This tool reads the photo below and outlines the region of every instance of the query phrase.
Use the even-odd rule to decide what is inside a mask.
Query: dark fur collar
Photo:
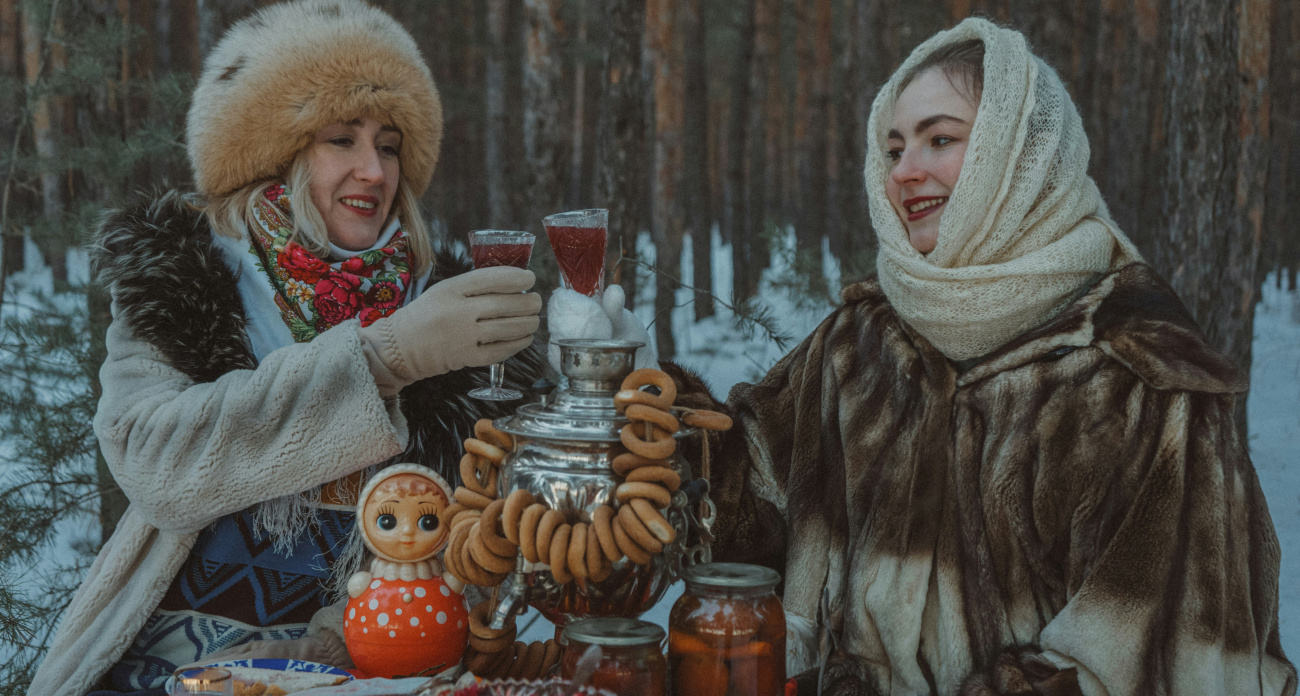
[[[156,346],[174,367],[198,382],[210,382],[235,369],[254,369],[257,364],[247,345],[244,312],[235,277],[213,242],[207,220],[185,195],[174,191],[137,200],[122,210],[111,212],[98,230],[91,255],[96,278],[111,291],[115,305],[115,320],[125,322],[136,336]],[[460,370],[416,383],[401,392],[401,407],[408,420],[411,443],[403,460],[421,463],[440,472],[449,481],[456,483],[463,439],[471,436],[476,419],[501,417],[520,404],[478,401],[465,396],[469,390],[487,383],[487,368]],[[508,361],[507,381],[517,388],[528,388],[545,370],[545,339],[540,332],[534,345]],[[470,270],[467,259],[442,250],[431,283]]]

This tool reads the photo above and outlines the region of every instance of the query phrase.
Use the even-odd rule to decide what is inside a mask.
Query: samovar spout
[[[499,602],[490,620],[489,628],[493,630],[502,630],[512,618],[524,612],[528,599],[529,590],[523,571],[517,568],[514,572],[509,575],[503,584]]]

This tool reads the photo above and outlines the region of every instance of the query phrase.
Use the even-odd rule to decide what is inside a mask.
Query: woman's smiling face
[[[887,195],[893,207],[904,223],[911,245],[925,255],[933,250],[937,243],[940,219],[959,177],[978,106],[978,96],[973,99],[960,92],[940,68],[932,68],[918,75],[900,94],[895,105],[892,125],[888,140],[888,154],[892,162],[886,185]]]
[[[311,176],[311,198],[325,222],[330,242],[341,248],[354,251],[367,249],[375,244],[387,223],[400,179],[400,151],[403,134],[369,117],[350,122],[333,124],[317,131],[308,153]]]

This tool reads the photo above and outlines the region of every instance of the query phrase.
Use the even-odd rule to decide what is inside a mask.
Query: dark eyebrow
[[[937,114],[923,119],[916,124],[915,133],[918,135],[940,122],[949,121],[968,126],[968,122],[963,119],[951,115],[943,114]],[[888,134],[888,139],[903,139],[902,135],[895,129],[891,129]]]

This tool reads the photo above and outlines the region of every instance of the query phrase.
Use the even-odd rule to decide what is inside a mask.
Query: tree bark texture
[[[22,270],[24,242],[21,232],[15,228],[8,219],[9,203],[13,194],[13,183],[10,179],[10,171],[7,167],[0,175],[4,177],[0,194],[5,219],[0,221],[0,265],[0,283],[12,274]],[[22,30],[19,18],[17,0],[0,0],[0,75],[18,78],[23,61],[20,52],[20,35]],[[12,118],[0,119],[0,145],[6,157],[14,151],[15,141],[19,136]],[[0,298],[3,298],[3,286],[0,286]]]
[[[65,207],[64,193],[61,183],[56,115],[58,106],[48,92],[48,84],[43,80],[49,59],[47,37],[52,34],[55,23],[52,17],[43,17],[29,11],[21,12],[24,73],[29,95],[33,95],[29,108],[34,148],[39,160],[42,215],[52,233],[35,236],[56,281],[67,281],[66,252],[68,244],[64,235],[58,233],[57,227],[62,218]]]
[[[767,266],[763,262],[767,257],[765,227],[769,193],[769,173],[768,148],[768,114],[771,100],[769,83],[779,46],[778,27],[779,7],[776,0],[756,0],[753,4],[754,42],[749,69],[749,96],[751,104],[746,129],[743,217],[733,241],[733,297],[736,303],[748,301],[756,295],[762,270]]]
[[[681,4],[684,74],[682,141],[682,191],[685,225],[691,236],[693,277],[692,284],[697,289],[693,306],[696,321],[713,315],[711,232],[711,180],[709,174],[709,157],[708,134],[710,115],[707,76],[705,12],[703,0],[686,0]]]
[[[678,16],[676,0],[648,0],[646,14],[646,20],[650,38],[649,48],[652,61],[655,124],[654,173],[652,207],[652,237],[656,246],[658,272],[655,277],[656,289],[654,332],[659,356],[663,359],[675,358],[675,342],[672,330],[672,311],[675,305],[677,281],[681,276],[681,259],[683,240],[683,214],[681,193],[683,100],[682,49],[680,34],[677,29]]]
[[[1258,297],[1256,268],[1261,246],[1262,193],[1266,163],[1261,147],[1267,134],[1267,104],[1263,97],[1267,84],[1269,6],[1264,0],[1173,0],[1170,7],[1171,33],[1167,76],[1169,94],[1166,118],[1167,160],[1163,206],[1166,222],[1154,244],[1153,264],[1176,290],[1212,343],[1249,375],[1254,309]],[[1244,430],[1244,398],[1238,404],[1239,424]]]
[[[1297,271],[1300,267],[1300,208],[1295,203],[1300,183],[1300,97],[1300,48],[1300,10],[1292,0],[1275,0],[1274,9],[1270,78],[1271,108],[1270,145],[1271,157],[1264,230],[1271,236],[1264,259],[1272,261],[1261,270],[1274,272],[1277,286],[1296,290]]]
[[[723,242],[733,244],[733,254],[737,254],[746,234],[746,150],[751,104],[751,66],[754,50],[754,40],[755,12],[743,10],[736,51],[731,70],[731,91],[725,149],[725,171],[722,190],[723,201],[720,230]]]
[[[586,197],[584,193],[586,183],[583,177],[584,172],[586,99],[586,59],[585,54],[587,39],[586,0],[577,0],[578,28],[574,52],[573,105],[570,158],[570,170],[568,190],[568,208],[578,208]]]
[[[636,260],[636,238],[647,200],[642,177],[647,168],[644,88],[641,69],[642,43],[646,20],[644,0],[606,0],[601,3],[605,28],[605,46],[598,142],[599,198],[609,210],[609,249],[607,267],[614,270],[610,281],[622,284],[630,305],[636,298],[636,266],[617,263],[620,255]]]
[[[528,175],[528,192],[529,210],[526,220],[527,227],[536,228],[544,216],[561,211],[564,199],[562,185],[564,178],[563,138],[560,102],[561,63],[559,53],[559,0],[524,0],[526,23],[523,81],[524,111],[523,131]]]
[[[487,41],[484,88],[485,112],[484,152],[488,205],[488,218],[491,228],[510,229],[516,224],[511,205],[509,171],[517,160],[508,156],[506,89],[507,42],[509,34],[509,0],[487,0]]]

